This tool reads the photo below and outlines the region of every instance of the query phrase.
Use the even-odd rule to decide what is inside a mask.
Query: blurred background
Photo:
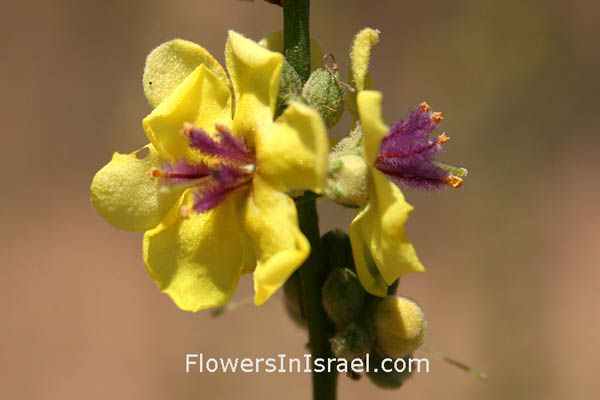
[[[446,116],[441,128],[452,138],[442,159],[471,171],[462,189],[431,192],[405,191],[415,208],[407,229],[428,272],[403,278],[399,292],[420,302],[429,322],[427,346],[489,373],[485,384],[444,362],[432,360],[430,374],[417,374],[398,392],[376,388],[365,378],[356,382],[340,376],[340,399],[378,398],[535,399],[593,398],[600,361],[600,254],[596,244],[600,231],[597,109],[600,63],[598,43],[600,6],[592,1],[493,0],[367,1],[330,0],[312,2],[312,33],[334,55],[345,72],[351,36],[367,25],[382,30],[381,43],[374,48],[371,69],[376,87],[385,91],[384,112],[391,125],[424,99]],[[2,286],[0,293],[0,397],[7,399],[127,399],[270,398],[308,399],[310,394],[309,374],[185,374],[184,353],[201,353],[218,357],[302,356],[307,334],[287,319],[280,296],[260,308],[249,305],[214,320],[207,311],[195,314],[179,311],[167,296],[159,292],[142,264],[141,234],[118,232],[101,219],[90,204],[89,184],[95,172],[109,160],[113,151],[130,152],[147,143],[140,121],[151,110],[144,97],[141,82],[145,55],[160,43],[178,37],[200,43],[222,62],[227,29],[233,29],[255,39],[282,28],[280,9],[264,2],[158,0],[104,1],[55,0],[6,2],[0,17],[2,112],[4,123],[0,160],[3,180],[0,235]],[[347,227],[354,214],[322,201],[322,230]],[[249,277],[244,277],[234,298],[241,299],[252,294]],[[337,134],[350,126],[346,117]]]

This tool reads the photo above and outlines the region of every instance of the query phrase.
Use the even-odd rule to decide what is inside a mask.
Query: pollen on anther
[[[190,136],[191,135],[191,131],[194,127],[194,125],[188,122],[185,122],[183,125],[183,132],[186,136]]]
[[[446,184],[453,187],[454,188],[458,188],[462,185],[462,181],[463,181],[460,177],[453,175],[449,175],[446,179]]]
[[[185,205],[184,205],[180,207],[179,213],[181,218],[183,219],[187,219],[192,212],[193,208]]]
[[[446,133],[445,132],[438,136],[437,143],[440,144],[446,143],[449,139],[450,141],[450,137],[446,135]]]
[[[224,125],[220,124],[215,124],[215,128],[217,132],[222,133],[231,133],[229,129]]]
[[[154,167],[152,168],[151,168],[146,172],[149,177],[150,175],[150,178],[155,178],[162,175],[158,168]]]
[[[431,118],[431,121],[438,123],[442,120],[443,120],[443,117],[441,112],[434,112]]]
[[[422,102],[420,105],[420,109],[422,114],[429,112],[431,108],[430,107],[426,102]]]

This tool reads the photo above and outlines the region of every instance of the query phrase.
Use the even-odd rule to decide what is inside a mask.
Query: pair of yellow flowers
[[[288,193],[300,190],[320,192],[326,181],[329,143],[325,126],[319,114],[307,105],[294,101],[277,120],[273,121],[283,61],[281,33],[272,35],[259,44],[230,31],[225,52],[228,75],[218,62],[202,47],[183,40],[176,40],[162,44],[149,55],[144,72],[144,86],[146,97],[155,110],[143,120],[144,131],[151,142],[144,148],[150,153],[141,160],[139,151],[127,155],[115,153],[111,161],[96,174],[91,185],[92,201],[100,215],[115,227],[130,231],[144,231],[143,256],[147,270],[160,287],[183,310],[195,311],[220,305],[229,301],[242,273],[254,273],[255,305],[263,304],[309,256],[310,245],[300,230],[294,202]],[[370,198],[352,222],[349,230],[358,276],[365,289],[374,295],[385,296],[389,285],[405,272],[423,270],[412,245],[404,236],[404,225],[412,208],[405,200],[399,189],[375,168],[370,168]],[[210,158],[190,146],[188,137],[182,134],[182,127],[187,123],[214,135],[217,126],[226,127],[252,151],[255,162],[251,183],[236,190],[216,207],[201,213],[193,212],[194,188],[178,184],[166,191],[159,179],[153,179],[148,172],[177,161],[201,162]],[[355,39],[351,54],[351,79],[359,94],[349,96],[348,107],[362,127],[366,162],[372,167],[381,140],[388,131],[381,118],[381,93],[364,89],[369,85],[368,68],[371,45],[378,41],[377,31],[365,28]],[[323,60],[318,46],[313,44],[313,66]]]

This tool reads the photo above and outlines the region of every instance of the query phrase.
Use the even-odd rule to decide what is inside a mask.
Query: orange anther
[[[445,183],[453,187],[454,188],[458,188],[462,185],[462,181],[463,181],[461,178],[454,175],[450,175],[446,178],[446,182]]]
[[[194,208],[184,205],[180,207],[179,213],[181,218],[183,219],[187,219],[192,212]]]
[[[193,124],[189,123],[190,122],[185,122],[183,125],[183,133],[188,136],[190,136],[191,132],[191,131],[193,128]]]
[[[161,176],[162,176],[162,174],[160,170],[158,168],[154,167],[147,171],[147,173],[151,178],[155,178]]]
[[[420,109],[422,114],[429,112],[431,108],[430,107],[426,102],[422,102],[420,105]]]
[[[450,137],[445,134],[447,133],[443,132],[440,136],[439,135],[437,140],[438,144],[442,144],[450,140]]]
[[[222,133],[231,133],[228,128],[224,125],[220,124],[216,124],[215,127],[217,131],[217,132]]]
[[[431,118],[431,121],[438,123],[442,120],[443,120],[443,117],[441,112],[435,112]]]

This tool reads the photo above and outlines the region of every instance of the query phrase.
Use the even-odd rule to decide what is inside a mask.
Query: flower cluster
[[[242,273],[253,273],[256,305],[262,304],[284,284],[290,310],[298,315],[298,293],[290,290],[294,272],[308,257],[312,248],[300,229],[294,197],[307,191],[358,211],[347,233],[333,232],[322,237],[327,266],[322,288],[323,305],[335,327],[331,348],[339,357],[362,356],[368,350],[383,356],[406,357],[423,342],[426,324],[421,310],[413,301],[393,296],[400,275],[425,270],[403,228],[413,207],[406,202],[400,187],[431,189],[460,186],[467,170],[442,165],[435,158],[449,138],[444,132],[436,137],[429,136],[443,119],[424,102],[391,128],[384,124],[381,110],[382,94],[374,89],[368,69],[372,46],[379,41],[379,30],[365,29],[355,36],[350,53],[349,84],[343,82],[336,66],[326,66],[319,43],[311,41],[312,75],[304,84],[282,55],[283,35],[275,32],[258,43],[230,31],[225,52],[227,71],[202,47],[180,39],[162,44],[148,55],[143,78],[145,95],[154,109],[142,122],[150,144],[130,154],[115,153],[111,161],[95,175],[91,188],[93,204],[104,219],[121,230],[144,231],[143,256],[147,272],[182,310],[196,311],[228,303]],[[349,135],[331,146],[334,140],[327,137],[327,129],[337,124],[344,110],[348,110],[355,120]],[[335,254],[352,255],[342,261]],[[387,379],[375,375],[374,382]]]

